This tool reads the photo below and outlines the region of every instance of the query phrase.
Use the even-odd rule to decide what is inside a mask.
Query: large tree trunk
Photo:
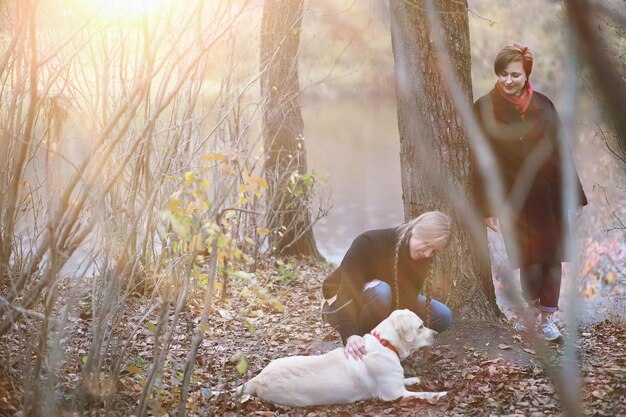
[[[307,174],[307,166],[300,101],[300,94],[298,76],[298,52],[303,10],[303,0],[266,0],[264,8],[261,29],[261,51],[260,55],[261,89],[263,104],[264,139],[266,158],[264,170],[269,184],[268,199],[268,227],[270,231],[270,247],[279,252],[291,255],[302,255],[320,257],[313,234],[309,209],[310,191],[308,186],[292,174]]]
[[[423,212],[437,209],[452,215],[454,227],[451,244],[442,254],[437,255],[436,266],[429,285],[433,297],[447,302],[458,317],[490,319],[498,314],[488,257],[478,255],[487,253],[486,232],[484,228],[479,239],[472,238],[466,229],[459,226],[459,212],[451,205],[453,189],[460,190],[467,198],[471,198],[471,181],[469,144],[460,118],[446,87],[442,71],[455,71],[469,104],[471,100],[471,64],[467,4],[466,0],[437,2],[437,15],[445,32],[445,42],[450,54],[451,68],[442,68],[430,30],[428,15],[422,2],[399,0],[390,0],[392,42],[395,64],[402,185],[405,217],[412,218]]]

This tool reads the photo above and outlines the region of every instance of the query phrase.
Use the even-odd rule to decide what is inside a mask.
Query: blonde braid
[[[399,237],[395,247],[394,256],[394,260],[393,283],[393,290],[395,294],[395,307],[392,311],[400,307],[399,297],[398,276],[398,272],[399,256],[401,245],[402,245],[403,237]]]
[[[432,299],[432,292],[431,279],[433,274],[435,257],[433,256],[429,270],[428,274],[425,279],[423,285],[424,291],[426,294],[426,315],[425,326],[430,328],[430,316],[431,312],[430,310],[430,306]]]

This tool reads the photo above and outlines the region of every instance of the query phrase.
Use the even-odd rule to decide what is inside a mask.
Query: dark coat
[[[366,283],[375,279],[388,283],[391,287],[393,292],[392,297],[395,301],[394,276],[395,250],[397,239],[396,228],[369,230],[358,236],[349,248],[340,265],[324,282],[322,287],[324,298],[328,298],[338,295],[332,306],[338,312],[338,329],[344,341],[351,335],[359,334],[359,316],[363,305],[362,298],[362,293]],[[432,258],[424,258],[416,261],[411,258],[407,244],[403,242],[399,251],[398,266],[399,308],[409,308],[415,306],[419,293],[427,276],[430,272]]]
[[[512,104],[495,89],[475,102],[474,109],[490,147],[493,151],[500,170],[506,195],[505,207],[514,212],[512,230],[502,230],[511,267],[516,268],[529,264],[565,261],[564,243],[568,233],[568,218],[563,212],[563,166],[558,138],[561,125],[559,116],[553,103],[543,94],[534,91],[524,121]],[[475,168],[474,182],[476,197],[485,217],[497,216],[501,209],[488,205],[482,179]],[[576,172],[575,179],[578,206],[587,205],[587,200]],[[517,258],[513,250],[514,246],[518,247]],[[569,161],[573,163],[568,151]]]

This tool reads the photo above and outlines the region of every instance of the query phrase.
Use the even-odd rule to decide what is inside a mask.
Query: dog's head
[[[436,332],[424,326],[423,321],[414,313],[406,308],[402,310],[395,310],[372,331],[378,333],[380,337],[389,341],[398,350],[401,361],[420,348],[426,346],[430,346],[434,343]]]

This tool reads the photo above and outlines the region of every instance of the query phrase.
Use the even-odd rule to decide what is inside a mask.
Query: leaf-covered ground
[[[187,410],[187,415],[330,416],[412,416],[416,415],[523,416],[551,416],[565,413],[558,390],[551,376],[565,358],[563,346],[535,344],[513,331],[510,323],[500,322],[493,323],[457,321],[451,330],[440,335],[436,346],[423,350],[404,362],[406,376],[421,376],[422,384],[409,389],[428,391],[449,391],[448,396],[433,404],[421,400],[364,401],[348,405],[305,408],[291,408],[265,403],[255,398],[242,403],[230,395],[213,396],[212,391],[232,388],[257,373],[273,359],[296,354],[320,354],[340,346],[338,336],[319,321],[321,281],[330,269],[303,261],[271,260],[256,275],[257,290],[250,290],[248,284],[231,279],[227,301],[222,302],[215,297],[209,326],[198,353]],[[577,332],[579,338],[576,355],[581,374],[578,410],[586,415],[613,416],[626,415],[626,327],[623,323],[601,322],[582,326]],[[114,381],[103,371],[92,390],[91,404],[97,407],[109,404],[116,415],[133,415],[154,355],[154,328],[159,311],[155,310],[129,346],[120,380]],[[151,415],[175,416],[187,351],[199,320],[202,304],[199,295],[186,304],[150,405]],[[0,341],[0,351],[5,358],[0,361],[0,415],[19,415],[25,385],[19,378],[23,373],[16,350],[18,338],[26,337],[33,328],[23,324]],[[73,389],[80,375],[91,332],[91,316],[79,307],[81,313],[71,318],[73,339],[62,341],[65,355],[58,390],[63,393],[66,416],[71,414]],[[138,297],[127,317],[135,317],[144,307]],[[121,333],[131,328],[122,322]]]

